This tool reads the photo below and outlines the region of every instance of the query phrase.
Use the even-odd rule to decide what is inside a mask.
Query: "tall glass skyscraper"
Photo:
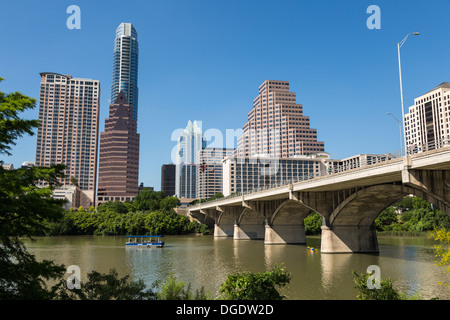
[[[123,91],[129,103],[133,109],[133,119],[137,121],[138,115],[138,50],[137,31],[131,23],[121,23],[116,30],[114,45],[113,66],[113,75],[111,91],[111,104],[115,101],[120,91]]]
[[[202,133],[201,124],[198,124],[196,120],[192,123],[190,120],[186,128],[179,137],[177,143],[177,151],[175,185],[175,193],[178,198],[197,198],[197,166],[199,163],[199,151],[203,150],[206,146],[206,141]]]

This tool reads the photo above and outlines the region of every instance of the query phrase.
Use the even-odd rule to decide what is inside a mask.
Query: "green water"
[[[378,237],[380,253],[376,255],[366,254],[323,254],[311,251],[308,246],[320,247],[320,237],[307,237],[307,245],[265,245],[261,240],[234,240],[230,238],[215,238],[211,236],[167,236],[163,239],[167,245],[163,248],[125,248],[125,238],[121,236],[61,236],[55,237],[36,238],[35,242],[26,242],[28,249],[39,259],[47,259],[66,266],[77,265],[81,271],[81,281],[86,280],[86,274],[93,269],[106,274],[110,269],[115,268],[121,276],[131,274],[135,279],[140,278],[150,285],[157,280],[165,279],[171,272],[186,283],[191,283],[193,290],[202,286],[214,296],[218,295],[219,287],[231,273],[248,271],[255,272],[263,272],[282,262],[293,277],[287,288],[280,290],[289,300],[310,299],[314,300],[333,299],[356,299],[357,292],[353,287],[352,270],[365,273],[369,265],[379,265],[382,278],[392,277],[396,288],[410,295],[419,293],[425,299],[436,297],[443,299],[450,299],[450,290],[437,282],[445,280],[450,282],[450,277],[443,274],[442,269],[434,265],[433,241],[424,237]]]

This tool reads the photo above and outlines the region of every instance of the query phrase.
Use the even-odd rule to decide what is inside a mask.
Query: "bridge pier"
[[[232,237],[234,233],[234,225],[232,224],[219,224],[221,225],[215,224],[214,227],[214,237]]]
[[[241,225],[235,224],[234,227],[234,231],[233,236],[234,240],[241,240],[260,239],[264,239],[265,235],[265,229],[263,224],[245,224]]]
[[[322,226],[321,247],[321,253],[378,253],[379,250],[376,232],[374,225],[366,227],[354,226],[341,226],[343,225],[328,227],[330,226]]]
[[[272,226],[266,225],[265,228],[265,232],[264,243],[269,245],[276,244],[305,244],[306,242],[305,228],[304,225],[276,225]]]

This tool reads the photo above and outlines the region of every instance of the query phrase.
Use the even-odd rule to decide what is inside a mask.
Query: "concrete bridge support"
[[[304,225],[296,224],[298,225],[276,225],[272,226],[268,225],[265,226],[265,230],[264,243],[269,245],[278,244],[305,244],[306,242],[305,228]]]
[[[234,225],[232,224],[219,224],[221,225],[215,224],[214,227],[214,237],[232,237],[234,234]]]
[[[321,247],[321,253],[378,253],[379,251],[375,227],[342,226],[329,227],[327,226],[322,226]]]
[[[264,239],[265,235],[265,229],[263,224],[247,224],[237,225],[238,224],[234,225],[234,230],[233,239],[236,240],[247,240]]]

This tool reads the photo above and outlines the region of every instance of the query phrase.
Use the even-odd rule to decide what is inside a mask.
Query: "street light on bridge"
[[[402,149],[403,151],[402,130],[402,125],[400,121],[401,120],[398,120],[396,116],[391,113],[387,112],[389,113],[386,113],[386,115],[391,115],[397,122],[399,126],[400,146],[400,153]]]
[[[414,32],[406,35],[406,36],[402,41],[398,43],[398,56],[399,68],[400,86],[401,100],[402,110],[402,114],[403,134],[403,139],[405,151],[405,155],[407,155],[407,145],[406,141],[405,124],[405,118],[404,105],[403,96],[402,79],[401,64],[400,53],[400,49],[410,35],[420,35],[420,33],[418,32]]]

